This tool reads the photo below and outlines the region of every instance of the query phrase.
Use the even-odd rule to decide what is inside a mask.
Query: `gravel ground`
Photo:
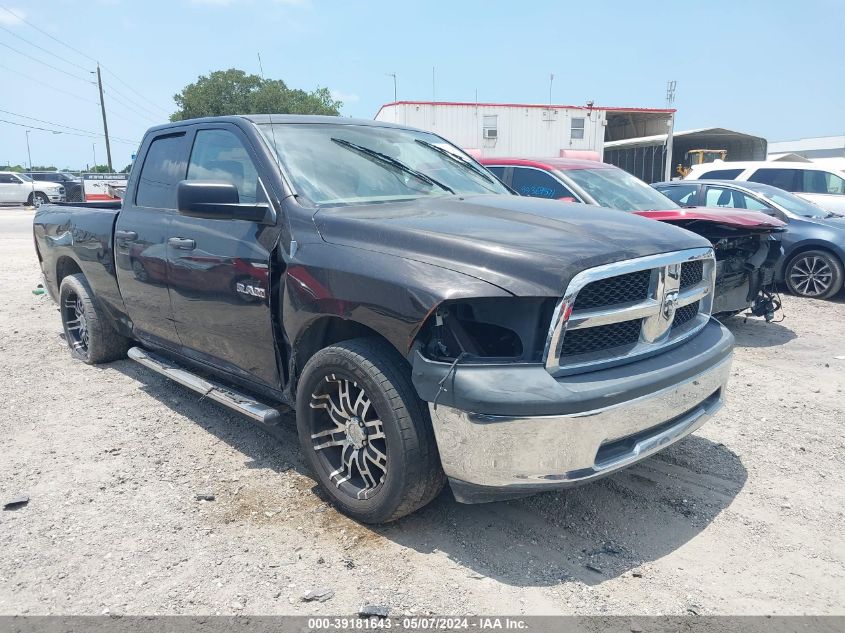
[[[337,513],[320,498],[299,457],[292,418],[275,438],[244,420],[127,360],[93,368],[71,360],[64,344],[58,312],[48,298],[31,294],[40,279],[30,229],[32,211],[0,208],[0,361],[0,502],[24,493],[32,499],[18,511],[0,511],[0,614],[324,614],[353,613],[364,603],[390,606],[392,615],[434,613],[467,614],[845,614],[845,468],[845,326],[845,297],[823,302],[784,297],[786,320],[776,325],[734,317],[727,323],[738,339],[727,407],[697,433],[659,455],[608,479],[565,493],[479,506],[458,505],[447,491],[424,510],[386,527],[366,528]],[[325,602],[301,600],[306,591],[325,588],[334,593]],[[195,500],[203,491],[215,494],[214,501]]]

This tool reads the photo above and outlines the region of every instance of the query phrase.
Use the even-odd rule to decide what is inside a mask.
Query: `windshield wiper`
[[[392,167],[413,176],[419,180],[433,186],[436,186],[450,193],[455,194],[453,189],[431,177],[408,166],[396,159],[388,155],[354,143],[342,139],[331,137],[332,141],[350,150],[360,153],[381,163]]]
[[[495,184],[493,178],[476,167],[471,163],[460,157],[430,142],[420,139],[415,139],[415,142],[428,148],[438,153],[454,163],[471,171],[491,184]]]

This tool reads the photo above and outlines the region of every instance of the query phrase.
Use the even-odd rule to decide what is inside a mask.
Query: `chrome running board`
[[[265,425],[274,426],[279,420],[281,415],[279,410],[263,404],[250,397],[203,378],[166,360],[138,347],[131,347],[128,352],[128,357],[146,367],[198,393],[207,398],[245,415]]]

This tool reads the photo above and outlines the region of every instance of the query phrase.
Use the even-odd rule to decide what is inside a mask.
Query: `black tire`
[[[39,207],[41,205],[45,204],[49,204],[50,200],[44,193],[40,192],[31,193],[27,201],[29,206]]]
[[[408,363],[386,342],[373,338],[362,338],[339,343],[317,352],[308,362],[303,370],[297,389],[297,425],[300,441],[309,466],[333,504],[352,518],[365,523],[385,523],[411,513],[430,502],[442,490],[445,480],[427,407],[418,397],[410,381],[411,372]],[[346,407],[351,416],[340,416],[336,411],[345,407],[340,392],[346,382],[346,402],[350,405],[355,397],[354,406]],[[332,468],[347,462],[348,468],[333,477]],[[379,453],[384,455],[385,469],[381,471]],[[331,400],[335,413],[330,412],[326,395]],[[340,430],[337,419],[346,424],[346,430]],[[319,448],[324,441],[333,446]],[[369,482],[360,465],[369,473]]]
[[[72,356],[88,364],[96,364],[116,360],[126,356],[130,341],[115,331],[96,301],[85,277],[81,274],[67,275],[61,282],[59,297],[59,306],[66,340],[71,351]]]
[[[845,275],[842,262],[833,254],[824,250],[812,250],[802,252],[792,258],[784,271],[785,282],[790,292],[798,296],[819,299],[827,299],[837,294],[842,288]]]

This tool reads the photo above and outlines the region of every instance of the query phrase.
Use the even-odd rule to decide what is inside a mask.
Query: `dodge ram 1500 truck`
[[[71,354],[87,363],[101,363],[126,356],[268,426],[278,425],[285,405],[295,409],[297,429],[308,465],[333,502],[352,517],[365,522],[387,522],[425,505],[448,483],[459,502],[480,502],[570,486],[604,476],[656,452],[695,430],[722,405],[732,352],[732,335],[711,317],[715,263],[711,244],[689,231],[636,216],[574,204],[515,196],[467,154],[434,134],[379,122],[326,117],[258,115],[189,120],[150,129],[143,140],[122,201],[76,206],[47,205],[34,218],[35,246],[49,293],[57,301]]]

